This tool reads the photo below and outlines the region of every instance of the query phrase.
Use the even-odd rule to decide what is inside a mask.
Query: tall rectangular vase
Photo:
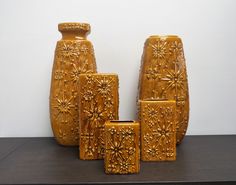
[[[80,159],[86,160],[101,159],[104,157],[104,149],[105,145],[104,136],[104,129],[105,121],[110,120],[118,119],[118,108],[119,104],[118,93],[118,76],[115,74],[83,74],[79,76],[79,93],[80,91],[79,100],[79,113],[80,147]]]

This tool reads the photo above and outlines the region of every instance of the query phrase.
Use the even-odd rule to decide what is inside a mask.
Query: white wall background
[[[54,51],[56,42],[61,36],[57,29],[57,23],[69,21],[86,22],[91,23],[92,31],[88,38],[94,45],[98,68],[99,72],[114,72],[119,74],[120,82],[120,119],[134,119],[136,110],[135,103],[137,91],[138,74],[144,41],[149,35],[158,34],[178,34],[183,40],[189,78],[191,108],[188,134],[236,134],[236,0],[183,0],[179,1],[173,0],[137,0],[133,1],[123,0],[86,0],[81,1],[61,0],[0,0],[0,137],[52,136],[49,118],[49,90]]]

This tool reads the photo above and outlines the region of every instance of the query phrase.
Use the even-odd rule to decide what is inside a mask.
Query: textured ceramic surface
[[[62,39],[57,42],[52,73],[51,85],[50,100],[50,110],[51,124],[55,138],[61,144],[70,146],[79,144],[78,109],[78,85],[79,74],[86,73],[96,73],[96,66],[94,52],[91,42],[86,39],[87,34],[90,32],[90,28],[89,24],[79,23],[63,23],[58,25],[59,30],[62,34]]]
[[[104,162],[105,166],[105,172],[108,174],[119,174],[138,173],[140,169],[140,155],[139,142],[140,126],[138,122],[132,121],[107,121],[105,125],[105,151],[106,149]]]
[[[153,100],[151,101],[139,101],[140,111],[140,115],[139,115],[141,127],[141,159],[144,161],[171,161],[176,159],[176,121],[175,117],[176,109],[176,101],[157,101]]]
[[[139,100],[152,99],[163,99],[174,100],[176,101],[177,121],[176,130],[177,128],[176,139],[178,144],[181,142],[185,135],[187,130],[189,117],[189,97],[188,88],[186,67],[183,49],[183,45],[181,39],[176,36],[151,36],[145,41],[144,49],[140,71],[139,90]]]
[[[118,108],[119,104],[118,89],[118,76],[115,74],[93,74],[89,75],[83,74],[79,78],[79,90],[80,94],[79,99],[79,114],[80,136],[80,159],[88,160],[97,159],[101,159],[104,157],[105,143],[104,133],[105,121],[109,120],[118,119]]]

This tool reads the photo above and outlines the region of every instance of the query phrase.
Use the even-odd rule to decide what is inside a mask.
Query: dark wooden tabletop
[[[78,159],[78,149],[75,147],[67,147],[59,146],[53,138],[0,138],[0,184],[109,184],[113,183],[118,184],[130,183],[137,184],[222,184],[236,184],[236,136],[186,136],[182,144],[177,147],[177,160],[174,162],[141,162],[141,170],[139,174],[127,175],[105,175],[102,160],[88,161],[83,161]]]

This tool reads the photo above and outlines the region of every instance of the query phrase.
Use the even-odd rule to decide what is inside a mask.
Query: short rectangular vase
[[[139,100],[139,116],[141,127],[141,161],[171,161],[176,160],[176,101],[169,101],[151,100],[145,101]]]
[[[110,174],[125,174],[138,173],[140,169],[140,146],[139,142],[140,126],[138,122],[132,121],[107,121],[105,125],[105,156],[104,160],[105,168],[105,173]]]
[[[79,125],[80,135],[79,139],[80,143],[80,159],[87,160],[99,159],[103,159],[105,150],[104,131],[105,123],[107,120],[111,120],[118,119],[118,108],[119,104],[118,93],[118,75],[114,74],[81,74],[79,77],[79,114]]]

